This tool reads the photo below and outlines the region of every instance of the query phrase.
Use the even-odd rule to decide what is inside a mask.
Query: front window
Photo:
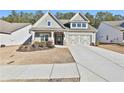
[[[50,36],[47,35],[42,35],[41,37],[41,41],[48,41],[48,37]]]
[[[48,41],[48,35],[45,35],[45,41]]]
[[[51,26],[51,22],[49,20],[48,22],[48,26],[50,27]]]
[[[35,37],[39,37],[41,35],[39,33],[35,33]]]
[[[44,41],[44,36],[41,36],[41,41]]]

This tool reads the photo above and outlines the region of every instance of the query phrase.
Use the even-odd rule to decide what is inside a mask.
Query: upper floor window
[[[86,27],[86,23],[82,23],[82,27]]]
[[[77,23],[77,27],[81,27],[81,23]]]
[[[78,29],[87,29],[88,27],[87,23],[88,25],[88,23],[77,22],[75,23],[71,23],[71,28]]]
[[[49,27],[51,26],[51,22],[49,20],[47,23]]]
[[[72,27],[76,27],[76,23],[72,23]]]

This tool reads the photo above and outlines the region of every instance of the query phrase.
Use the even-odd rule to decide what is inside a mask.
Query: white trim
[[[124,32],[122,32],[122,40],[124,43]]]
[[[70,19],[70,21],[73,21],[75,19],[75,17],[77,17],[78,15],[80,16],[81,15],[82,18],[84,19],[84,22],[90,22],[86,16],[80,13],[77,13]],[[87,21],[85,21],[85,19],[86,19]],[[82,17],[82,16],[84,16]],[[85,17],[83,18],[83,17]],[[85,18],[85,19],[84,18]]]
[[[51,39],[54,45],[54,32],[51,32]]]

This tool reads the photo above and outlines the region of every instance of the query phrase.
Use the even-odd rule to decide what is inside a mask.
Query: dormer
[[[80,13],[77,13],[69,20],[70,24],[70,28],[73,29],[88,29],[88,25],[89,21],[84,15]]]

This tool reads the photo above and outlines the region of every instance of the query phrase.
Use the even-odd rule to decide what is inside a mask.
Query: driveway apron
[[[113,53],[114,52],[112,52],[108,50],[104,51],[104,49],[99,50],[99,48],[87,46],[70,46],[69,48],[78,66],[79,71],[81,76],[81,81],[102,81],[119,82],[124,81],[124,68],[122,67],[124,63],[122,60],[123,60],[123,56],[117,53],[114,53],[114,55],[116,55],[116,57],[111,55],[113,55]],[[117,61],[118,59],[118,63]]]

